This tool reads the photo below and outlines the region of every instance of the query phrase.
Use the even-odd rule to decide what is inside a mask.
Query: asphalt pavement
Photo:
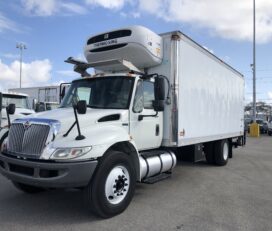
[[[219,167],[211,166],[203,162],[195,164],[191,163],[179,162],[170,178],[152,185],[142,184],[137,184],[135,195],[129,207],[124,213],[110,219],[103,220],[92,215],[85,206],[82,191],[74,190],[54,190],[34,195],[25,194],[19,191],[4,177],[0,176],[0,231],[25,231],[38,230],[42,231],[81,230],[97,230],[101,231],[106,230],[114,231],[125,230],[133,231],[174,230],[186,231],[191,230],[228,230],[233,231],[240,230],[265,231],[272,230],[272,137],[264,135],[260,138],[248,138],[246,147],[235,149],[233,157],[225,167]]]

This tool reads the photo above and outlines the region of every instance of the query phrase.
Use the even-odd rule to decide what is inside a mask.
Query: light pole
[[[23,49],[26,49],[27,48],[25,44],[21,43],[17,43],[16,46],[16,48],[20,49],[20,87],[21,89],[22,81],[22,61]]]
[[[255,36],[256,32],[255,23],[255,0],[253,0],[253,68],[252,66],[253,72],[253,121],[255,124],[256,120],[256,61],[255,44]]]

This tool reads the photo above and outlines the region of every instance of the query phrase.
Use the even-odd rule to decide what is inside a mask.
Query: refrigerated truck
[[[244,124],[243,118],[244,78],[240,73],[208,51],[180,31],[169,32],[159,35],[142,26],[132,26],[126,28],[115,30],[92,36],[87,40],[84,51],[87,63],[70,57],[65,61],[74,65],[74,70],[82,76],[73,81],[59,109],[40,113],[17,120],[12,123],[8,137],[4,140],[0,157],[0,171],[20,190],[30,193],[39,192],[48,188],[64,188],[71,187],[84,189],[87,200],[86,204],[96,214],[102,217],[111,217],[124,211],[133,197],[136,182],[153,183],[168,178],[176,165],[177,157],[194,161],[206,159],[209,164],[224,166],[232,156],[232,148],[243,144]],[[90,75],[87,70],[91,67],[96,69],[95,75]]]

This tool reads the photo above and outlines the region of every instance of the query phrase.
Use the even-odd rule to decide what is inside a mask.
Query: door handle
[[[159,136],[160,130],[159,124],[156,124],[155,135],[158,136]]]

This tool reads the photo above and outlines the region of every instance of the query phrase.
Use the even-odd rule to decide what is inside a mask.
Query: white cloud
[[[18,32],[20,31],[16,23],[11,20],[10,19],[6,17],[0,12],[0,33],[5,31],[9,31]]]
[[[267,93],[269,100],[272,100],[272,91],[270,91]]]
[[[36,60],[29,63],[22,63],[22,87],[26,86],[30,87],[33,86],[42,85],[46,83],[51,79],[51,75],[50,73],[52,69],[52,65],[50,61],[47,59],[43,59],[45,60]],[[0,60],[0,90],[6,90],[10,88],[14,88],[19,87],[20,61],[15,61],[8,65],[4,63]]]
[[[136,18],[134,19],[139,18],[141,17],[141,13],[139,12],[135,12],[133,11],[128,13],[124,12],[120,12],[120,16],[124,18]]]
[[[141,11],[152,14],[165,20],[174,22],[185,23],[199,28],[208,29],[210,33],[225,38],[237,40],[245,40],[249,41],[252,40],[252,13],[253,9],[252,2],[247,0],[238,0],[240,1],[232,0],[207,0],[203,1],[195,0],[139,0],[139,7]],[[260,0],[256,2],[256,34],[257,42],[261,43],[270,41],[272,38],[272,1]]]
[[[78,14],[83,14],[87,13],[87,10],[83,7],[78,4],[70,2],[71,3],[67,2],[63,2],[60,4],[60,8],[64,9],[71,13]]]
[[[19,58],[19,54],[7,53],[1,54],[2,57],[9,59],[18,59]]]
[[[92,6],[98,6],[103,7],[109,9],[113,9],[118,10],[124,7],[125,3],[130,2],[127,0],[85,0],[85,3]]]
[[[108,0],[85,0],[80,3],[70,0],[21,0],[24,8],[29,14],[40,16],[49,16],[58,13],[63,15],[67,14],[82,14],[87,13],[86,6],[95,7],[102,7],[109,10],[120,11],[120,16],[124,18],[129,17],[138,18],[145,13],[162,19],[168,22],[174,22],[180,24],[181,26],[185,24],[193,27],[207,30],[211,35],[239,41],[252,41],[253,10],[252,1],[246,0],[196,0]],[[256,39],[257,43],[264,43],[272,41],[272,1],[264,0],[258,0],[256,3]],[[1,30],[1,14],[0,16],[0,32]]]
[[[85,8],[84,7],[80,5],[75,3],[62,0],[21,0],[23,7],[26,11],[29,14],[37,16],[51,16],[57,13],[65,14],[69,13],[76,14],[84,14],[87,12]]]

